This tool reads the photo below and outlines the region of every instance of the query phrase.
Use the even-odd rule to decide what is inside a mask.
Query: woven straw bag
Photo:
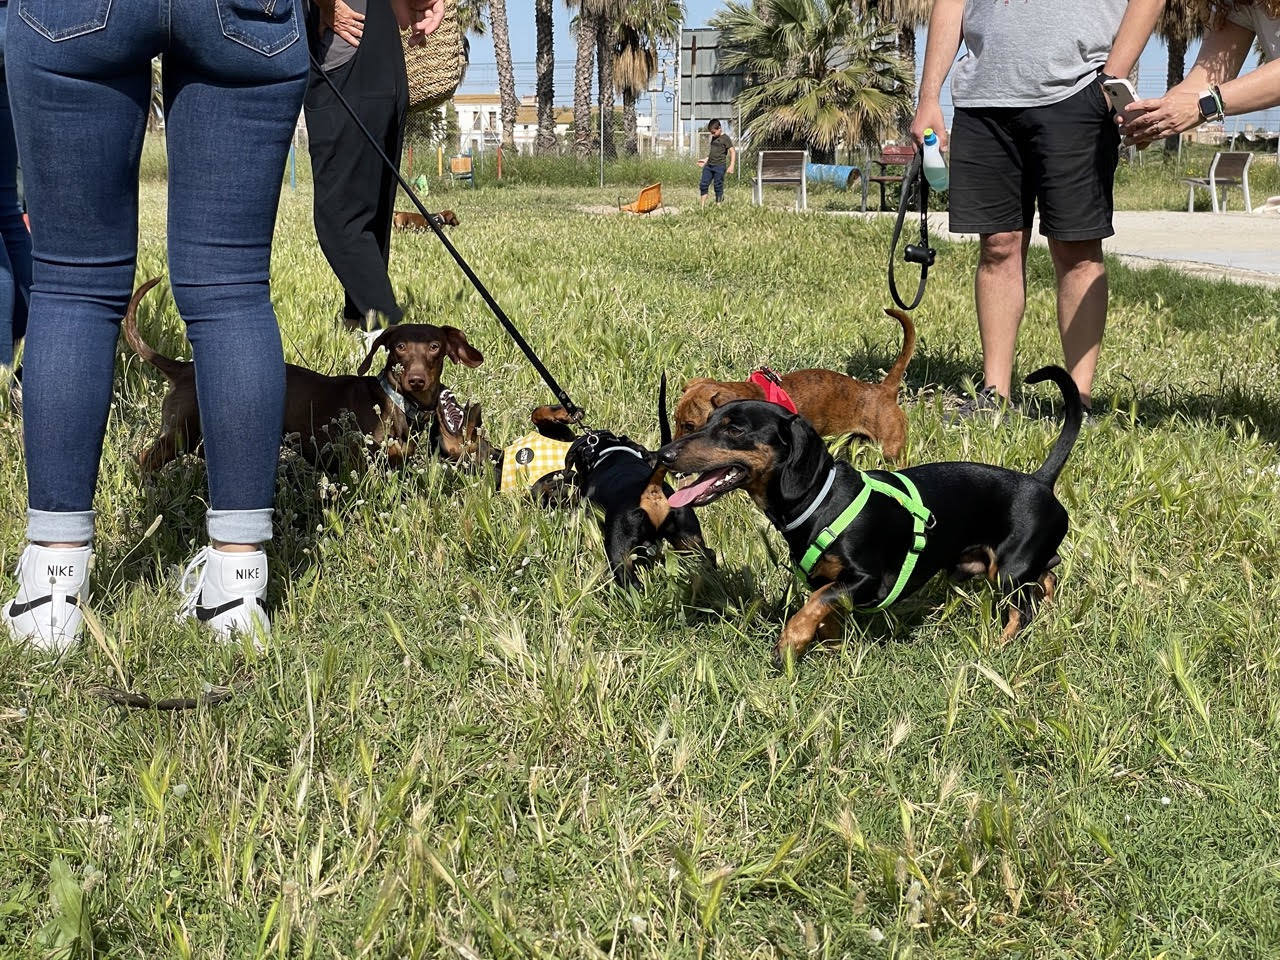
[[[425,38],[425,42],[419,46],[409,46],[407,30],[402,36],[408,82],[410,111],[436,108],[451,98],[461,82],[465,70],[466,60],[463,36],[458,17],[456,0],[446,0],[445,14],[438,28]]]

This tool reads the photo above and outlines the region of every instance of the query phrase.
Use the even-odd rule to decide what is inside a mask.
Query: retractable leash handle
[[[322,76],[330,89],[391,172],[441,242],[507,333],[525,355],[541,378],[576,423],[584,423],[584,411],[574,403],[566,391],[562,388],[469,265],[447,237],[438,218],[427,210],[415,191],[374,137],[315,57],[314,53],[309,53],[312,68]]]
[[[927,284],[929,270],[936,260],[936,252],[930,245],[928,229],[928,201],[930,189],[923,172],[923,152],[918,150],[903,178],[899,208],[889,255],[888,270],[889,289],[894,302],[905,311],[911,311],[917,308],[923,299]],[[908,304],[901,295],[897,285],[895,272],[896,260],[907,213],[913,197],[918,199],[920,218],[919,244],[907,244],[903,252],[904,261],[920,265],[920,279],[914,299]]]

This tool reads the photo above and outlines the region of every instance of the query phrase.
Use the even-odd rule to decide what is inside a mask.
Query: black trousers
[[[396,180],[314,66],[304,104],[314,182],[314,222],[319,245],[345,291],[344,319],[349,326],[364,327],[366,314],[372,309],[393,325],[404,319],[388,275],[392,221],[397,191]],[[363,37],[352,59],[328,74],[397,167],[401,160],[408,103],[408,91],[400,34],[387,0],[368,0]]]

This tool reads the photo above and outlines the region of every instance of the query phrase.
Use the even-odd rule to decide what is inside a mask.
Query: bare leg
[[[1058,285],[1058,312],[1060,333],[1066,365],[1087,407],[1091,402],[1091,392],[1106,321],[1108,302],[1108,286],[1101,241],[1062,241],[1050,239],[1049,246],[1053,258]]]
[[[980,242],[980,254],[975,285],[975,297],[983,354],[985,386],[994,386],[1000,395],[1007,398],[1009,394],[1017,335],[1025,311],[1026,260],[1031,234],[1029,229],[982,235]]]

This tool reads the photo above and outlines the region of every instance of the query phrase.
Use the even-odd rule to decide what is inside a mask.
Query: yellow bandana
[[[526,491],[535,482],[548,474],[565,468],[565,458],[571,443],[550,439],[535,431],[518,439],[505,448],[502,469],[500,492],[507,493]]]

